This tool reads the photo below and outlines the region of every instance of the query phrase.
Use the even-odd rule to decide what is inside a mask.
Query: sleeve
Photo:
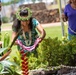
[[[39,21],[37,19],[33,18],[32,22],[35,28],[39,23]]]

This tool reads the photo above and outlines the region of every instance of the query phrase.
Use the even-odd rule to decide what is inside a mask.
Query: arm
[[[12,34],[12,42],[14,38],[15,38],[17,34],[18,33],[13,31]],[[16,45],[16,41],[15,44],[13,45]]]
[[[68,17],[66,16],[64,15],[66,14],[62,14],[62,19],[64,22],[68,21]]]
[[[39,24],[40,25],[36,25],[38,26],[36,27],[40,34],[40,38],[39,36],[40,39],[40,42],[45,38],[46,34],[46,33],[42,26]]]

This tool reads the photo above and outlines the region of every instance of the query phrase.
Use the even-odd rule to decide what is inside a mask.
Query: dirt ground
[[[59,22],[55,22],[57,23],[53,23],[41,24],[43,28],[48,27],[56,26],[60,26],[62,24]],[[1,31],[7,31],[12,30],[12,22],[11,24],[8,28],[8,26],[5,27],[1,27]]]

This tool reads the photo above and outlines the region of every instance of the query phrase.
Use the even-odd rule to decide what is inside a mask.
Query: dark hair
[[[72,3],[71,0],[69,0],[68,3],[71,4]]]
[[[20,11],[20,16],[28,16],[28,10],[26,9],[27,10],[24,9]]]
[[[12,29],[14,27],[16,31],[17,33],[18,31],[21,27],[21,21],[16,18],[12,26]],[[20,11],[20,16],[28,16],[28,10],[26,9],[24,9]],[[29,29],[32,30],[32,26],[33,28],[32,23],[32,17],[28,20],[30,21],[29,25]]]

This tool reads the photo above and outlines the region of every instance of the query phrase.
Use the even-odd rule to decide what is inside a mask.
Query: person
[[[37,38],[39,38],[39,44],[45,37],[46,33],[42,26],[41,25],[38,21],[38,20],[32,17],[32,11],[27,7],[23,8],[22,8],[18,10],[16,14],[16,18],[12,26],[12,32],[13,30],[12,35],[12,40],[13,40],[21,28],[22,30],[19,35],[17,39],[20,40],[21,40],[22,44],[26,46],[32,46]],[[18,44],[18,50],[21,50],[22,49]],[[14,43],[17,45],[17,42]],[[35,51],[37,50],[34,50],[35,54],[36,52]],[[38,36],[38,34],[39,34],[39,35]]]
[[[62,15],[63,21],[68,21],[68,38],[69,40],[73,38],[71,37],[76,37],[76,0],[69,0],[68,4],[65,6],[64,10],[64,14]]]

